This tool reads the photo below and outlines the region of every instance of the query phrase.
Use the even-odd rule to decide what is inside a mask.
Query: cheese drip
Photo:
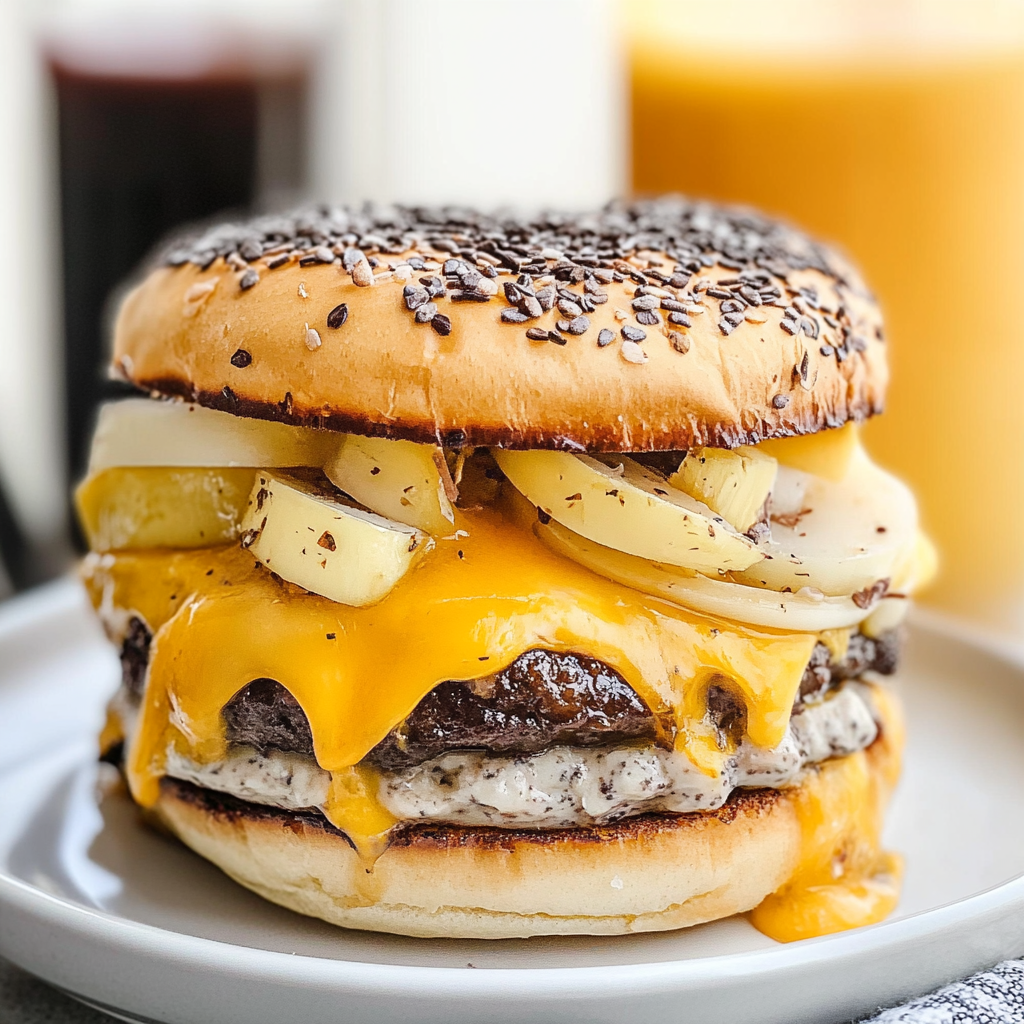
[[[236,546],[175,553],[161,550],[92,557],[85,574],[95,603],[141,615],[154,631],[146,696],[126,765],[133,794],[143,806],[155,803],[168,741],[201,763],[216,760],[226,752],[221,710],[238,690],[255,678],[274,678],[293,694],[309,719],[318,763],[338,774],[355,765],[441,681],[478,678],[503,668],[531,648],[581,652],[614,666],[655,712],[672,712],[678,728],[677,746],[710,774],[728,757],[704,718],[706,689],[712,680],[728,680],[747,707],[748,736],[756,744],[772,748],[783,738],[802,673],[816,641],[816,635],[771,633],[711,620],[617,585],[551,553],[530,533],[489,512],[461,513],[457,539],[443,542],[384,600],[368,609],[342,606],[279,580]],[[328,813],[342,828],[345,812],[340,805]],[[354,793],[366,787],[336,786],[338,793]]]
[[[781,943],[811,938],[882,921],[896,908],[902,879],[902,857],[882,850],[880,843],[885,807],[898,778],[904,739],[902,715],[898,702],[882,687],[873,687],[872,694],[883,723],[883,733],[875,747],[824,764],[795,791],[796,811],[801,834],[797,866],[789,881],[752,911],[749,920],[758,930]],[[871,759],[881,764],[872,772]]]

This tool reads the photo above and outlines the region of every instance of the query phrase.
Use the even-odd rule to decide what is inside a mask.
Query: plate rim
[[[89,941],[99,941],[119,953],[173,961],[184,969],[202,962],[205,970],[239,977],[257,970],[267,982],[303,983],[354,992],[379,993],[382,988],[403,997],[430,996],[445,988],[454,999],[456,978],[459,995],[472,998],[520,997],[524,981],[538,997],[570,997],[578,990],[591,998],[633,991],[682,993],[691,988],[809,968],[823,961],[849,961],[919,942],[988,915],[1024,909],[1024,872],[971,895],[894,920],[788,944],[709,956],[596,966],[524,967],[461,967],[381,963],[263,949],[190,934],[133,920],[44,891],[0,869],[0,905]],[[70,575],[6,602],[0,610],[0,643],[39,625],[47,618],[73,612],[82,602],[81,586]],[[1005,637],[978,635],[968,623],[931,609],[914,608],[911,621],[915,629],[968,646],[1020,673],[1024,670],[1024,648]]]
[[[420,979],[441,983],[458,978],[460,987],[473,989],[472,994],[493,997],[520,993],[526,980],[537,995],[566,994],[570,978],[594,997],[606,992],[621,995],[624,982],[631,987],[684,989],[691,984],[702,984],[807,967],[826,959],[833,961],[873,954],[961,926],[966,918],[983,917],[990,911],[1003,911],[1015,902],[1024,910],[1024,873],[968,897],[893,921],[763,949],[695,958],[597,966],[478,968],[376,963],[262,949],[188,934],[124,918],[46,892],[5,873],[0,873],[0,904],[48,921],[87,940],[102,940],[127,953],[155,955],[177,961],[180,966],[194,965],[200,956],[206,970],[234,972],[258,970],[264,979],[317,984],[355,982],[355,987],[379,992],[383,984],[393,993],[412,997],[437,990],[437,984],[421,985]]]

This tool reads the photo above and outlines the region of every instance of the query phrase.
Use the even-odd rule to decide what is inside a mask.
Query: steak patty
[[[580,654],[530,650],[497,674],[472,682],[448,681],[434,688],[404,721],[391,732],[367,757],[372,763],[388,771],[400,770],[453,750],[484,749],[497,754],[532,754],[556,745],[594,746],[636,741],[655,742],[664,731],[655,715],[621,676],[604,663]]]
[[[654,714],[619,674],[600,661],[581,654],[530,650],[504,669],[482,680],[441,682],[366,758],[385,771],[399,771],[450,751],[476,749],[510,755],[531,754],[556,745],[600,746],[639,741],[672,745],[671,722]],[[271,749],[313,755],[312,737],[308,721],[296,699],[274,679],[257,679],[242,688],[222,710],[228,741],[253,747],[265,755]],[[895,670],[899,643],[895,630],[877,639],[854,633],[844,658],[831,664],[828,647],[819,643],[812,652],[795,706],[812,702],[842,680],[855,678],[869,670],[889,675]],[[708,700],[709,716],[724,733],[743,731],[745,715],[728,689],[711,686]]]

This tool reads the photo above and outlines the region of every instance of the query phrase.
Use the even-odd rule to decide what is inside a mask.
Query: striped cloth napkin
[[[1005,962],[962,981],[954,983],[931,994],[911,1001],[904,1006],[892,1008],[864,1020],[861,1024],[1024,1024],[1024,960],[1014,960]]]

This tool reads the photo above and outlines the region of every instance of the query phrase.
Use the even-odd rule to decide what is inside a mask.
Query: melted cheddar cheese
[[[90,557],[84,576],[95,606],[140,615],[153,631],[147,686],[138,721],[129,739],[125,766],[132,794],[143,807],[155,804],[169,744],[200,763],[214,762],[227,752],[221,709],[250,680],[271,677],[292,693],[309,719],[317,762],[333,775],[324,814],[350,837],[372,865],[395,821],[375,799],[376,776],[359,762],[438,684],[449,679],[473,680],[500,670],[531,648],[581,652],[613,666],[655,712],[674,715],[678,747],[708,774],[718,771],[730,753],[705,719],[708,684],[729,685],[747,708],[747,733],[754,744],[773,748],[783,739],[805,666],[818,639],[841,651],[847,636],[772,632],[710,619],[614,583],[550,552],[532,533],[493,510],[458,513],[456,538],[442,541],[384,600],[370,607],[354,608],[311,594],[274,576],[238,546],[179,551],[149,550]],[[817,820],[813,795],[800,802],[804,834],[802,863],[789,887],[753,912],[756,927],[782,940],[866,922],[886,901],[867,894],[852,908],[821,892],[822,870],[831,870],[840,840],[830,822]],[[878,816],[855,776],[857,754],[821,771],[847,773],[852,833],[849,878],[877,860]],[[786,907],[800,908],[790,925]]]
[[[904,736],[900,706],[883,688],[875,687],[872,694],[885,725],[877,748],[826,762],[808,776],[794,794],[801,835],[797,867],[788,882],[751,912],[750,920],[758,930],[782,943],[809,938],[879,922],[892,913],[899,899],[903,859],[880,848],[881,834],[887,799],[899,776]],[[876,760],[876,770],[872,770],[870,759]]]

